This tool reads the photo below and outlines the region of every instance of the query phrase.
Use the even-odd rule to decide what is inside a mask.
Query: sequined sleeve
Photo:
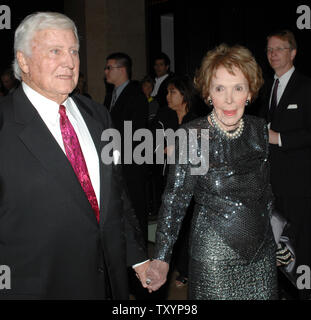
[[[194,192],[197,177],[192,170],[194,167],[189,156],[189,150],[196,150],[198,157],[200,157],[200,146],[195,146],[191,145],[191,139],[189,139],[189,131],[187,130],[187,135],[176,144],[175,152],[176,158],[175,164],[170,164],[166,187],[162,197],[162,205],[159,212],[155,246],[154,259],[164,260],[164,261],[169,262],[171,257],[173,247],[178,235],[181,224]],[[185,159],[184,163],[182,159]]]
[[[270,182],[270,172],[269,155],[269,133],[267,125],[264,122],[263,129],[264,134],[263,134],[266,147],[265,152],[265,158],[266,168],[263,172],[263,173],[265,176],[266,185],[267,185],[266,191],[267,199],[268,199],[267,204],[269,215],[270,216],[271,216],[273,207],[274,205],[274,197],[272,192],[272,188]]]

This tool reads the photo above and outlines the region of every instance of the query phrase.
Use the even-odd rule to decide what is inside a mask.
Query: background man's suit
[[[124,121],[132,121],[132,133],[139,129],[147,128],[148,114],[148,102],[137,81],[130,81],[122,91],[117,100],[110,113],[114,126],[121,134],[122,148],[122,166],[124,177],[132,203],[141,226],[145,238],[147,241],[147,229],[148,219],[146,192],[147,169],[145,164],[139,165],[134,162],[131,164],[124,164],[124,148],[123,144],[124,138]],[[104,105],[106,106],[110,106],[111,96],[108,95],[105,100]],[[133,150],[141,142],[133,142]]]
[[[155,97],[155,98],[158,102],[160,107],[160,109],[167,106],[167,99],[166,99],[168,92],[167,88],[168,86],[169,81],[171,80],[174,75],[173,73],[169,73],[169,74],[163,81],[159,87],[158,91]]]
[[[274,145],[270,144],[270,155],[271,181],[273,192],[276,197],[276,206],[289,221],[291,225],[290,230],[294,237],[295,249],[297,256],[297,262],[296,266],[307,263],[310,267],[311,259],[311,153],[311,79],[304,76],[295,70],[288,83],[278,104],[271,123],[271,129],[280,133],[282,146]],[[266,87],[262,115],[268,118],[270,94],[273,85],[272,80]]]
[[[132,227],[127,216],[123,214],[125,208],[121,200],[123,195],[121,183],[114,165],[105,165],[100,160],[100,223],[98,224],[91,206],[66,156],[57,143],[37,112],[24,93],[21,86],[11,95],[0,102],[0,264],[8,265],[11,269],[11,290],[0,290],[0,298],[69,299],[94,299],[99,298],[128,299],[127,272],[126,267],[146,260],[144,250],[138,244],[132,233]],[[108,111],[99,116],[96,103],[82,96],[72,96],[88,128],[98,152],[99,157],[104,144],[101,140],[102,130],[112,127]]]

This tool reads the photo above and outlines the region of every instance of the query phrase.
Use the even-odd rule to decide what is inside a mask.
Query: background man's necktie
[[[67,157],[70,162],[79,181],[92,207],[96,217],[96,218],[99,223],[99,209],[97,200],[90,178],[86,164],[85,159],[83,155],[79,141],[75,131],[66,114],[66,110],[64,106],[60,105],[59,109],[60,119],[60,127],[65,149]]]
[[[114,106],[117,99],[116,89],[114,88],[113,92],[112,93],[112,97],[110,107],[110,111],[112,110],[113,106]]]
[[[275,82],[272,95],[270,108],[269,113],[269,122],[271,122],[273,118],[277,105],[277,92],[279,83],[279,79],[277,78],[275,81]]]

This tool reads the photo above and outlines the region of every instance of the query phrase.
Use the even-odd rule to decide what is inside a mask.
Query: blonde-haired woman
[[[180,225],[192,196],[195,200],[190,246],[189,283],[189,299],[277,299],[276,247],[269,220],[272,203],[272,196],[269,181],[268,152],[268,132],[264,121],[258,118],[244,115],[245,106],[256,97],[263,82],[260,68],[249,50],[241,46],[230,47],[226,45],[220,45],[205,56],[195,78],[195,85],[209,105],[213,106],[213,110],[207,117],[192,121],[184,126],[185,130],[196,129],[208,129],[208,136],[197,136],[201,142],[197,145],[203,145],[202,139],[209,139],[209,171],[203,175],[191,175],[192,161],[185,164],[176,163],[170,170],[162,205],[159,216],[154,259],[147,273],[149,286],[149,290],[157,290],[165,281],[173,246],[177,237]],[[187,152],[185,147],[180,146],[180,152]],[[198,150],[198,154],[204,155],[203,150]]]

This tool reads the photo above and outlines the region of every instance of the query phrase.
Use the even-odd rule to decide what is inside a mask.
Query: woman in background
[[[142,80],[141,82],[142,90],[146,97],[149,103],[148,122],[150,123],[155,117],[159,108],[159,104],[155,98],[151,96],[151,94],[154,88],[154,80],[149,76],[145,76]]]

